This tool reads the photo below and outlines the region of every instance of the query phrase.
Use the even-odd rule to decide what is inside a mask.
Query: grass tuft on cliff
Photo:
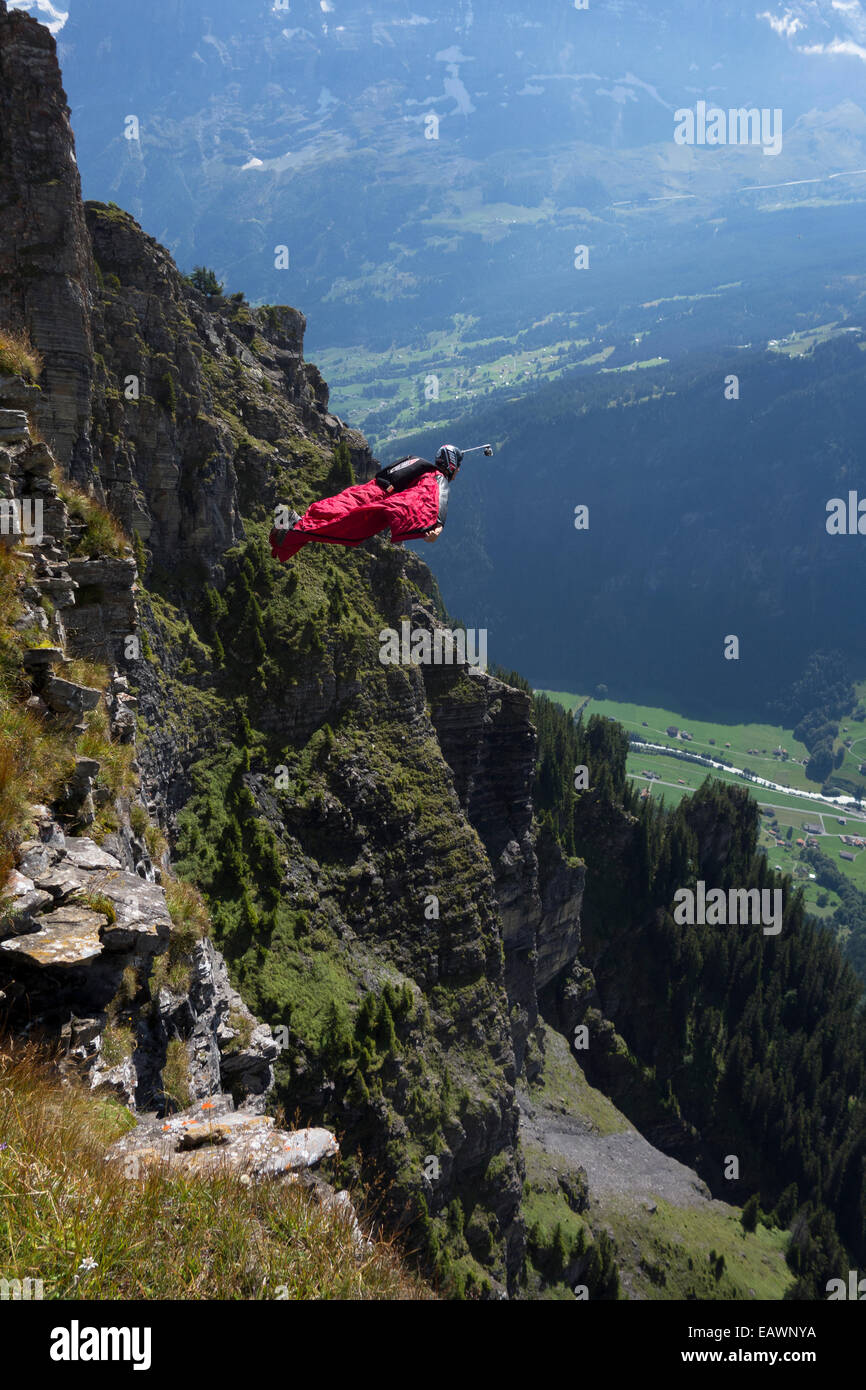
[[[349,1228],[339,1211],[323,1209],[299,1183],[245,1184],[238,1175],[216,1178],[170,1177],[153,1170],[141,1181],[126,1178],[121,1169],[103,1159],[109,1145],[134,1125],[131,1115],[114,1099],[101,1099],[74,1087],[62,1087],[49,1057],[34,1045],[1,1040],[0,1057],[0,1279],[42,1279],[44,1299],[268,1299],[411,1300],[432,1298],[431,1291],[406,1269],[394,1244],[378,1240],[361,1259],[355,1254]]]
[[[17,589],[24,573],[22,560],[4,547],[0,547],[0,883],[4,883],[14,863],[14,849],[23,837],[30,803],[55,795],[74,766],[74,759],[61,734],[48,728],[41,719],[24,706],[23,701],[29,693],[29,683],[22,677],[21,656],[29,638],[16,626],[22,611]]]
[[[88,494],[55,468],[52,479],[74,522],[83,523],[84,530],[76,542],[68,546],[70,555],[101,555],[120,558],[130,551],[130,543],[119,522],[98,499]]]
[[[34,349],[26,332],[0,328],[0,375],[7,375],[19,376],[29,383],[36,383],[43,369],[43,360],[40,354]]]

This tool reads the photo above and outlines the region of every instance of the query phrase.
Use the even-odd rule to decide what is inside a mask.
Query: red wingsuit
[[[430,462],[410,455],[383,469],[370,481],[348,487],[338,494],[313,503],[281,540],[272,532],[271,547],[273,556],[282,563],[312,541],[353,546],[390,527],[392,543],[397,544],[404,540],[422,537],[444,523],[449,489],[448,479]],[[386,493],[389,486],[395,490]]]

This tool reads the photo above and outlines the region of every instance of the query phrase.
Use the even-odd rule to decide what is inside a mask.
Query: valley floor
[[[783,1258],[788,1233],[759,1226],[753,1234],[743,1233],[740,1209],[714,1198],[696,1172],[652,1146],[601,1092],[590,1086],[565,1037],[547,1028],[545,1032],[546,1061],[538,1083],[519,1094],[521,1138],[530,1190],[526,1203],[527,1225],[584,1222],[595,1233],[605,1230],[614,1243],[621,1287],[621,1299],[780,1300],[794,1279]],[[563,1195],[582,1174],[588,1184],[589,1208],[577,1217]],[[563,1285],[534,1296],[568,1297]],[[725,1256],[721,1271],[717,1274],[719,1256]]]

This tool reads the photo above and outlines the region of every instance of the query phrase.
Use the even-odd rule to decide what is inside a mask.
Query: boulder
[[[25,649],[22,658],[23,665],[29,670],[40,671],[51,666],[62,663],[65,659],[62,649],[52,646]]]
[[[23,472],[33,477],[49,478],[55,466],[55,461],[48,447],[42,442],[33,442],[19,455],[18,462]]]
[[[46,893],[50,894],[55,903],[59,904],[81,890],[83,885],[83,877],[69,866],[58,866],[37,876],[35,880],[36,887]]]
[[[62,714],[72,714],[79,718],[85,711],[94,709],[99,703],[102,693],[99,689],[87,687],[52,675],[46,680],[43,691],[43,696],[49,706],[54,712]]]
[[[165,1120],[142,1119],[136,1129],[115,1142],[108,1151],[106,1160],[120,1165],[127,1177],[144,1177],[149,1166],[158,1165],[172,1172],[208,1175],[236,1172],[256,1181],[281,1177],[290,1179],[340,1151],[334,1135],[326,1129],[314,1128],[288,1132],[277,1128],[272,1117],[233,1111],[231,1098],[219,1095]]]
[[[86,908],[72,905],[65,905],[50,913],[37,915],[33,918],[39,929],[35,932],[0,942],[0,952],[13,953],[35,966],[75,966],[100,955],[103,949],[99,931],[109,923],[106,916]]]
[[[36,879],[40,875],[45,873],[55,866],[60,856],[55,846],[39,841],[25,841],[18,847],[17,859],[20,872],[30,878]]]
[[[65,854],[72,864],[81,869],[121,869],[121,864],[117,858],[101,849],[91,838],[83,837],[67,837],[65,844]]]
[[[164,890],[156,884],[147,882],[137,875],[123,870],[100,870],[88,872],[82,867],[79,872],[85,883],[85,892],[90,897],[97,896],[107,898],[113,906],[116,921],[107,923],[102,933],[102,943],[107,951],[127,951],[133,948],[156,950],[160,942],[167,940],[171,930],[171,919],[166,902]]]
[[[0,896],[0,938],[12,937],[36,931],[38,926],[36,918],[52,901],[51,893],[38,889],[32,878],[17,870],[13,870]]]

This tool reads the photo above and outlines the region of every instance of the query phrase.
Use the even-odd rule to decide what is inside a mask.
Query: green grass
[[[801,356],[808,352],[817,344],[825,342],[844,333],[847,326],[838,322],[833,322],[807,330],[795,331],[784,339],[772,341],[768,346],[768,350],[792,357]]]
[[[45,1300],[334,1299],[427,1299],[433,1295],[406,1267],[396,1247],[379,1240],[360,1259],[356,1254],[343,1216],[322,1207],[297,1183],[245,1183],[241,1174],[211,1178],[168,1175],[154,1167],[139,1181],[124,1176],[121,1166],[104,1162],[106,1147],[134,1126],[133,1116],[115,1101],[95,1099],[83,1089],[62,1085],[48,1058],[32,1045],[0,1043],[0,1268],[0,1277],[42,1279]]]
[[[30,693],[30,687],[22,672],[21,661],[24,648],[30,644],[31,637],[17,626],[22,611],[18,593],[26,572],[24,562],[6,547],[0,547],[0,882],[4,882],[14,863],[14,848],[25,837],[29,804],[36,802],[48,802],[58,795],[75,765],[69,736],[47,727],[43,721],[22,703]]]
[[[611,368],[601,368],[602,372],[607,373],[614,373],[629,372],[641,369],[659,366],[666,363],[670,360],[659,356],[649,359],[636,361],[619,367]]]
[[[783,791],[776,791],[751,783],[746,779],[726,769],[709,769],[661,754],[629,752],[627,762],[628,773],[637,780],[641,788],[650,784],[654,794],[663,795],[669,805],[675,804],[681,797],[700,786],[707,777],[750,787],[751,793],[760,805],[768,804],[787,809],[795,817],[799,811],[801,821],[815,820],[821,814],[835,818],[836,810],[826,802],[792,795]],[[642,776],[644,770],[658,773],[662,783],[674,783],[673,787],[656,782],[648,783]],[[679,787],[680,779],[684,785]]]
[[[778,783],[805,790],[820,791],[820,787],[808,779],[800,763],[808,757],[808,749],[794,738],[792,732],[776,725],[757,723],[729,725],[718,722],[697,720],[669,709],[632,703],[597,699],[591,696],[584,718],[595,712],[616,720],[628,730],[633,730],[650,741],[711,757],[720,754],[739,767],[748,766],[758,775]],[[546,690],[539,691],[572,711],[588,697]],[[685,743],[667,736],[665,731],[668,725],[687,730],[693,737],[691,742]],[[781,745],[789,754],[788,762],[772,757],[772,750]],[[758,754],[749,754],[749,748],[758,748]],[[712,737],[716,740],[715,747],[708,742]]]
[[[781,1299],[794,1278],[783,1260],[789,1233],[758,1226],[754,1234],[743,1236],[739,1208],[720,1201],[703,1201],[694,1206],[680,1207],[641,1193],[616,1195],[589,1191],[589,1209],[579,1214],[572,1213],[563,1193],[562,1180],[574,1179],[576,1167],[565,1157],[523,1137],[522,1142],[526,1173],[524,1210],[528,1226],[535,1221],[549,1237],[557,1222],[574,1237],[581,1227],[590,1232],[611,1229],[622,1282],[621,1296],[656,1300]],[[555,1112],[583,1118],[598,1135],[620,1133],[633,1127],[611,1102],[588,1083],[577,1058],[545,1024],[544,1063],[540,1077],[530,1090],[531,1097]],[[725,1256],[725,1271],[717,1282],[709,1261],[710,1250]],[[534,1295],[548,1298],[572,1296],[560,1286]]]
[[[613,1229],[619,1258],[629,1261],[629,1274],[634,1294],[654,1300],[722,1299],[736,1301],[781,1300],[795,1278],[784,1262],[789,1233],[758,1225],[755,1232],[744,1237],[740,1220],[740,1209],[716,1202],[681,1208],[661,1200],[655,1201],[656,1211],[651,1213],[642,1200],[606,1200],[603,1211],[604,1221]],[[725,1257],[725,1271],[717,1282],[708,1258],[712,1250]],[[664,1283],[656,1282],[649,1270],[664,1271]]]
[[[61,499],[65,502],[72,520],[83,523],[84,529],[81,536],[75,544],[69,547],[70,554],[83,556],[100,555],[119,557],[126,555],[130,548],[130,543],[119,522],[99,501],[72,482],[57,467],[52,476]]]
[[[359,349],[325,348],[316,351],[317,363],[330,384],[335,407],[361,429],[369,417],[387,408],[388,420],[384,435],[374,433],[377,448],[405,433],[435,425],[443,430],[442,406],[453,407],[453,419],[463,414],[471,404],[502,390],[523,394],[543,383],[558,379],[566,369],[603,363],[615,349],[611,344],[580,356],[580,350],[589,347],[591,341],[579,327],[580,316],[565,312],[548,316],[544,323],[550,329],[550,340],[540,346],[522,347],[519,341],[475,337],[476,318],[455,314],[448,328],[427,334],[422,344],[402,345],[377,353]],[[438,378],[438,400],[429,405],[424,396],[425,379],[432,374]],[[503,209],[483,209],[489,226],[494,226]],[[529,332],[541,325],[530,324]],[[492,346],[500,349],[491,355]]]
[[[29,383],[35,383],[41,374],[43,363],[41,356],[33,347],[26,332],[0,328],[0,374],[19,376]]]
[[[193,950],[198,942],[210,933],[210,918],[203,897],[192,884],[175,880],[167,880],[164,885],[167,905],[173,922],[167,950],[156,957],[151,976],[151,991],[154,995],[163,986],[177,993],[184,992],[190,988]]]

